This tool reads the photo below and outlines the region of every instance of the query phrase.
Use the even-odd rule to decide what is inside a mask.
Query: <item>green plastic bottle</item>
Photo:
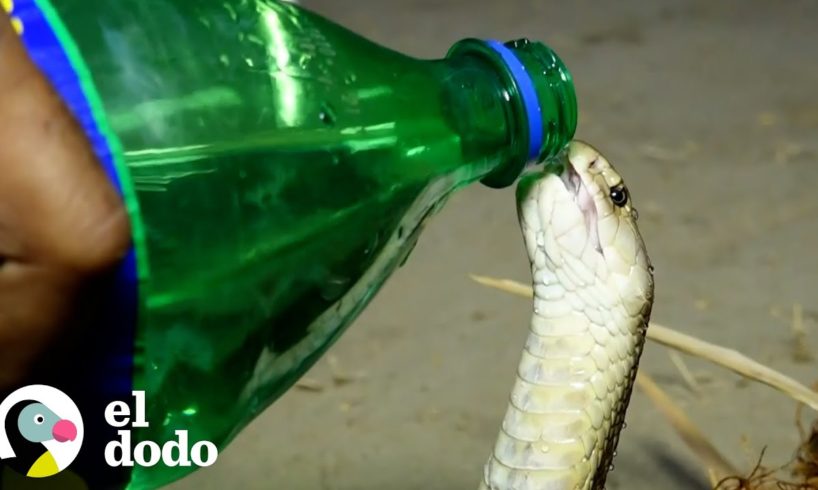
[[[420,60],[389,50],[301,7],[270,0],[2,0],[33,59],[47,75],[80,122],[128,207],[132,221],[133,250],[113,279],[109,297],[100,306],[100,332],[86,354],[48,381],[78,400],[86,426],[83,452],[71,469],[93,488],[153,489],[184,476],[196,467],[166,466],[104,469],[103,449],[118,433],[105,425],[104,407],[114,399],[134,403],[130,390],[144,390],[148,428],[134,428],[131,442],[176,440],[175,430],[187,430],[189,441],[208,440],[222,447],[296,381],[342,333],[410,252],[425,222],[454,190],[479,181],[493,188],[512,185],[527,165],[556,155],[575,133],[576,99],[570,75],[556,55],[543,44],[522,40],[509,43],[471,39],[456,43],[442,60]]]

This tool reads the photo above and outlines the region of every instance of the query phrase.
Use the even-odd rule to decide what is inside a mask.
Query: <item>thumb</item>
[[[114,265],[126,252],[130,242],[130,232],[127,214],[121,201],[95,157],[79,126],[51,86],[28,57],[7,16],[0,17],[0,170],[0,372],[10,383],[30,365],[59,331],[83,282]]]

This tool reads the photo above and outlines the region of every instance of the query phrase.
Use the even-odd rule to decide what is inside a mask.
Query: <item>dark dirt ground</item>
[[[806,350],[818,355],[818,96],[818,2],[803,0],[638,1],[474,0],[305,0],[310,7],[387,46],[421,57],[441,57],[452,43],[463,37],[492,37],[506,40],[525,36],[546,42],[560,54],[576,78],[580,108],[578,136],[600,148],[625,176],[641,215],[640,224],[657,271],[656,321],[697,336],[738,349],[808,384],[818,379],[818,361],[798,361],[792,329],[793,305],[802,305]],[[456,195],[428,227],[407,266],[397,272],[367,310],[309,376],[321,390],[294,389],[260,416],[220,457],[219,463],[174,485],[173,489],[474,490],[499,427],[529,320],[529,301],[475,285],[466,275],[476,273],[530,280],[514,207],[513,188],[498,191],[475,186]],[[649,344],[642,364],[737,466],[748,468],[765,445],[769,464],[788,461],[799,440],[793,422],[794,403],[780,394],[708,364],[688,359],[688,367],[699,377],[700,395],[687,388],[664,347]],[[609,490],[704,489],[708,487],[695,458],[641,392],[635,391]],[[363,379],[335,387],[331,369],[366,373]]]

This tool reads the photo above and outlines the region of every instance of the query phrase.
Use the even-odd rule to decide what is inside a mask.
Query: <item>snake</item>
[[[603,490],[618,446],[645,341],[654,298],[654,271],[637,224],[638,214],[623,178],[599,151],[584,141],[572,140],[554,161],[522,176],[516,188],[517,214],[531,268],[534,296],[530,326],[499,434],[485,467],[479,490]]]

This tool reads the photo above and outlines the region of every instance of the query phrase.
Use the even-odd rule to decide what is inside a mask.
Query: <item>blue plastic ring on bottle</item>
[[[501,57],[510,71],[520,93],[525,109],[528,121],[529,137],[529,159],[535,159],[538,155],[544,140],[543,131],[543,124],[538,96],[533,82],[524,65],[510,49],[498,41],[494,40],[487,40],[486,44],[497,52]]]

